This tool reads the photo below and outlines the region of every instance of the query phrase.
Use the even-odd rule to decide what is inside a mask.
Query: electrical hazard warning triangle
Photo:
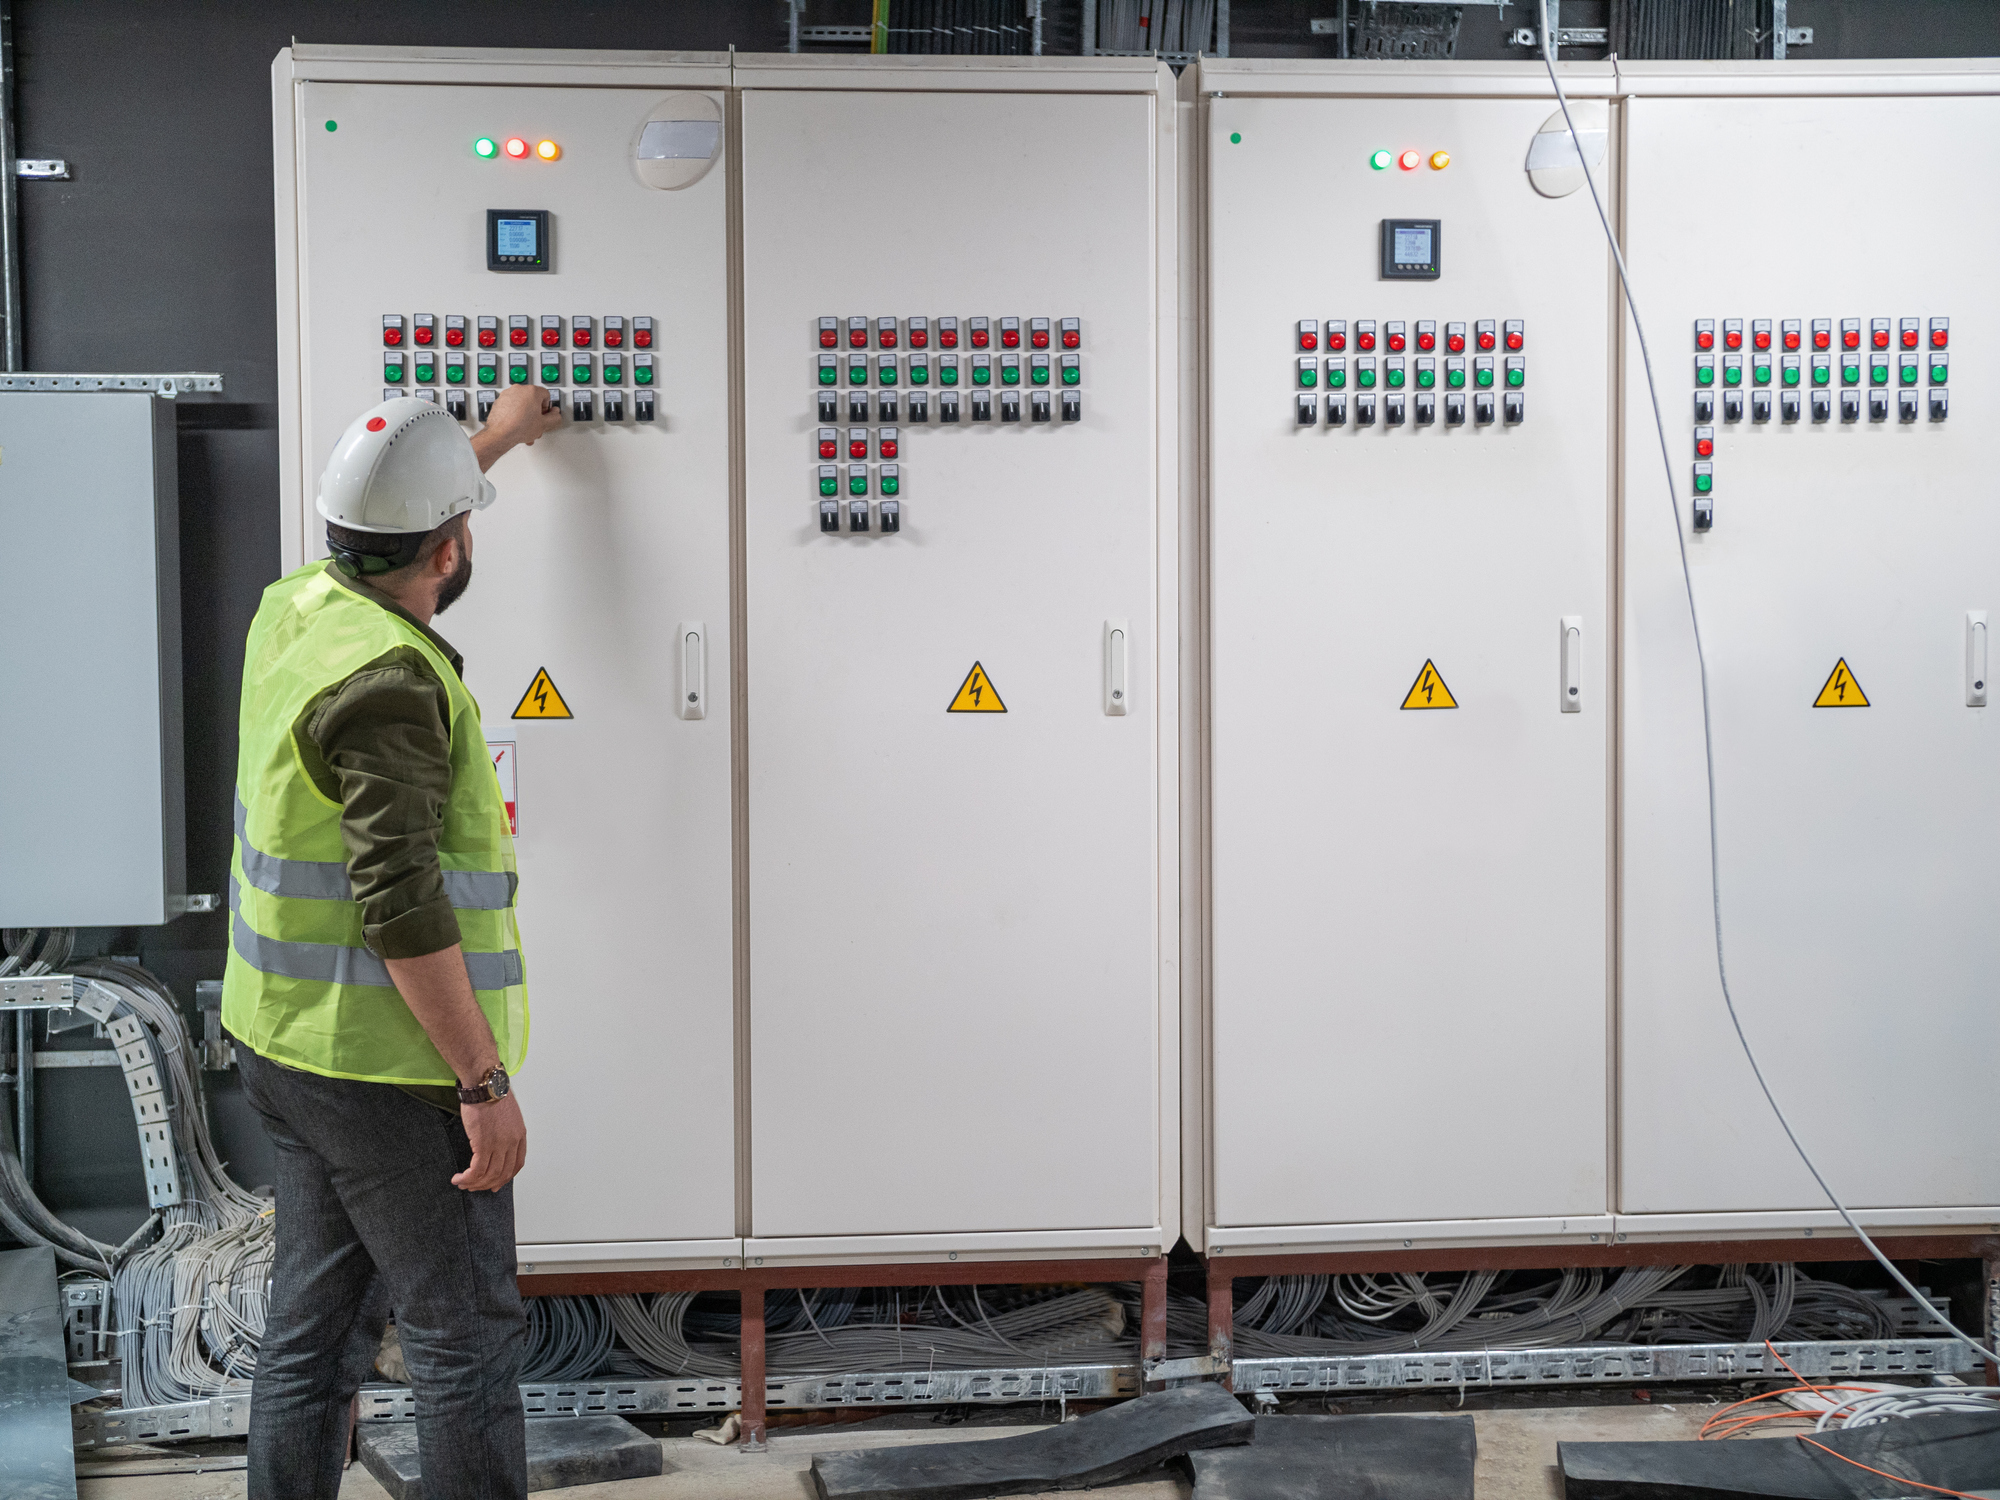
[[[1852,674],[1843,657],[1837,663],[1813,704],[1817,708],[1866,707],[1871,705]]]
[[[1401,705],[1403,710],[1442,709],[1455,709],[1458,705],[1431,660],[1427,659],[1420,672]]]
[[[1006,713],[1007,709],[979,662],[975,662],[948,708],[948,712],[989,712]]]
[[[546,670],[542,667],[536,674],[512,715],[513,719],[572,719],[573,715]]]

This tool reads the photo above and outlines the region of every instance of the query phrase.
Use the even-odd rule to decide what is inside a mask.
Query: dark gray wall
[[[165,4],[150,0],[15,0],[20,154],[67,158],[73,181],[21,183],[27,366],[39,371],[222,371],[227,401],[183,412],[179,445],[189,876],[192,890],[222,892],[226,886],[241,643],[263,587],[278,575],[275,293],[269,77],[272,56],[289,42],[578,48],[781,50],[786,16],[780,0],[680,0],[676,3],[483,0],[477,5],[250,0]],[[50,1201],[102,1234],[138,1223],[144,1190],[121,1084],[108,1070],[69,1070],[41,1075],[41,1182]],[[1991,0],[1792,0],[1790,21],[1818,31],[1808,58],[2000,55],[2000,5]],[[191,1005],[195,980],[221,976],[226,932],[222,916],[200,916],[144,931],[90,934],[96,951],[139,955]],[[1322,55],[1307,22],[1336,11],[1336,0],[1234,0],[1235,50],[1245,55]],[[217,1134],[244,1182],[269,1181],[269,1149],[229,1075],[216,1080]],[[1461,57],[1523,57],[1504,43],[1505,29],[1530,21],[1529,6],[1468,9],[1461,37]],[[814,0],[811,22],[863,20],[862,0]],[[1050,37],[1076,36],[1077,0],[1051,0]],[[1564,24],[1604,24],[1605,0],[1569,0]],[[117,704],[93,704],[80,683],[78,709],[116,724]]]

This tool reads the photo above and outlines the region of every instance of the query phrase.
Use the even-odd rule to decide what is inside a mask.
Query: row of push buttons
[[[446,349],[441,358],[435,350],[421,349],[413,351],[384,351],[382,368],[384,383],[401,384],[409,372],[420,386],[435,383],[441,367],[444,383],[455,386],[468,384],[468,354]],[[608,386],[624,385],[628,365],[634,387],[653,386],[656,377],[653,354],[592,354],[571,352],[567,357],[569,383],[576,385],[594,384],[601,369],[602,382]],[[508,384],[529,384],[539,373],[540,384],[557,385],[564,383],[565,357],[560,350],[545,350],[540,355],[538,372],[533,353],[508,351],[505,356]],[[480,351],[471,357],[479,387],[499,386],[501,354]]]
[[[1404,425],[1429,426],[1438,422],[1437,395],[1421,391],[1410,397],[1391,393],[1380,397],[1380,421],[1386,428]],[[1497,408],[1506,425],[1519,425],[1525,421],[1525,395],[1520,391],[1497,393],[1477,391],[1471,395],[1472,421],[1477,426],[1493,425]],[[1295,420],[1298,427],[1314,427],[1320,423],[1321,397],[1311,394],[1298,394],[1295,401]],[[1376,426],[1378,415],[1378,396],[1359,393],[1352,398],[1353,424],[1358,427]],[[1350,397],[1342,393],[1324,396],[1325,424],[1330,427],[1348,426]],[[1463,426],[1467,418],[1467,394],[1447,393],[1444,397],[1444,426]]]
[[[999,422],[1010,423],[1022,421],[1024,393],[1028,421],[1045,424],[1059,417],[1065,423],[1081,422],[1081,391],[1016,390],[926,391],[881,390],[875,393],[875,420],[886,423],[905,421],[912,425],[929,425],[934,406],[939,424],[959,424],[963,413],[971,422],[992,422],[997,407]],[[851,388],[845,393],[846,421],[856,423],[870,422],[870,391]],[[842,392],[822,390],[818,394],[818,418],[821,423],[839,422]]]
[[[1924,329],[1922,318],[1906,317],[1893,325],[1893,334],[1903,350],[1915,350],[1922,346]],[[1785,351],[1801,350],[1805,324],[1801,319],[1786,319],[1778,322],[1778,345]],[[1749,323],[1750,348],[1759,352],[1773,349],[1773,320],[1756,318]],[[1874,351],[1892,348],[1892,319],[1884,317],[1869,320],[1868,343]],[[1839,321],[1840,347],[1845,350],[1859,350],[1863,343],[1862,318],[1846,318]],[[1721,348],[1740,351],[1744,346],[1744,319],[1721,319]],[[1811,348],[1828,351],[1833,345],[1834,320],[1827,318],[1810,320]],[[1697,319],[1694,326],[1696,350],[1705,351],[1716,349],[1716,319]],[[1929,346],[1936,351],[1948,348],[1950,319],[1944,317],[1929,318]]]
[[[1525,342],[1525,320],[1484,320],[1471,323],[1447,322],[1444,326],[1444,351],[1458,355],[1467,349],[1467,329],[1471,327],[1473,346],[1479,351],[1492,351],[1503,344],[1506,351],[1521,351]],[[1373,320],[1359,320],[1352,324],[1354,347],[1364,353],[1375,351],[1379,340],[1389,353],[1402,353],[1410,343],[1409,323],[1392,320],[1379,325]],[[1302,353],[1343,351],[1348,348],[1349,324],[1346,320],[1326,320],[1323,329],[1319,320],[1304,319],[1297,322],[1297,349]],[[1430,352],[1438,347],[1438,323],[1423,319],[1414,324],[1414,347],[1420,352]]]
[[[1777,355],[1780,384],[1787,387],[1800,387],[1809,359],[1810,383],[1814,388],[1831,386],[1833,355],[1817,353],[1808,356],[1796,354]],[[1945,385],[1949,378],[1949,353],[1935,349],[1928,354],[1898,353],[1898,384],[1911,388],[1919,383],[1923,367],[1927,361],[1930,385]],[[1720,356],[1721,382],[1725,388],[1743,385],[1745,355],[1726,353]],[[1868,352],[1869,385],[1881,387],[1890,385],[1890,352]],[[1863,354],[1843,352],[1840,357],[1841,386],[1860,386]],[[1771,355],[1753,353],[1750,357],[1751,384],[1763,387],[1772,383],[1773,367]],[[1717,357],[1711,353],[1695,355],[1695,381],[1700,388],[1716,384]]]
[[[1045,317],[965,318],[941,317],[934,320],[937,347],[947,350],[959,348],[962,335],[970,348],[985,349],[993,344],[997,325],[998,347],[1011,350],[1022,347],[1024,321],[1028,348],[1050,349],[1052,336],[1058,339],[1062,349],[1075,350],[1081,346],[1080,318],[1068,317],[1055,320]],[[906,337],[908,349],[921,350],[930,347],[933,335],[933,319],[914,315],[900,322],[894,315],[875,318],[852,316],[845,319],[845,345],[851,349],[870,348],[872,330],[874,347],[888,351],[898,347],[900,337]],[[842,341],[842,320],[833,316],[818,319],[818,346],[823,349],[838,349]]]
[[[487,421],[498,392],[483,389],[472,393],[457,389],[447,389],[442,394],[442,403],[449,414],[461,422],[468,419],[468,394],[476,398],[477,419],[483,423]],[[585,390],[571,392],[570,420],[578,424],[596,420],[597,393]],[[650,423],[656,420],[655,392],[635,391],[631,393],[631,417],[635,422]],[[626,419],[626,392],[608,390],[601,393],[604,421],[623,423]],[[408,395],[438,403],[441,393],[433,388],[420,388],[407,393],[399,389],[385,389],[382,396],[385,401]]]
[[[464,315],[447,315],[442,321],[442,346],[453,349],[466,347],[469,326],[480,349],[500,348],[500,318],[490,315],[477,315],[470,325]],[[602,348],[617,349],[625,347],[628,329],[632,348],[649,349],[654,345],[654,321],[651,317],[608,315],[601,317]],[[409,343],[419,349],[437,346],[439,339],[439,320],[432,314],[418,313],[409,317]],[[592,315],[576,315],[568,319],[570,346],[580,349],[591,348],[599,336],[598,319]],[[527,315],[511,315],[506,318],[508,348],[529,348],[533,342],[536,320]],[[565,319],[559,315],[539,316],[539,343],[544,348],[562,348]],[[400,314],[385,314],[382,320],[382,345],[397,349],[405,344],[405,317]]]
[[[1341,390],[1348,385],[1348,363],[1344,358],[1303,356],[1298,359],[1297,380],[1300,389],[1314,389],[1320,381],[1322,363],[1326,390]],[[1406,360],[1392,357],[1381,360],[1380,382],[1390,390],[1404,389],[1410,378]],[[1495,356],[1473,356],[1470,362],[1473,387],[1487,390],[1496,384]],[[1414,360],[1414,384],[1419,391],[1436,388],[1438,381],[1438,359],[1420,356]],[[1445,388],[1464,389],[1467,383],[1467,358],[1449,355],[1443,360]],[[1355,385],[1362,390],[1374,389],[1378,383],[1377,359],[1360,357],[1353,362]],[[1504,356],[1504,386],[1517,390],[1525,386],[1525,355]]]
[[[1004,354],[996,357],[984,353],[968,356],[963,368],[971,386],[992,385],[997,368],[999,385],[1021,385],[1023,368],[1020,355]],[[1026,367],[1028,384],[1041,387],[1058,381],[1066,387],[1080,384],[1080,356],[1073,354],[1054,355],[1030,354]],[[961,382],[961,357],[955,354],[938,356],[934,367],[930,356],[911,355],[907,361],[907,383],[915,387],[931,384],[934,371],[939,386],[955,386]],[[902,362],[896,354],[877,354],[872,366],[876,383],[887,387],[902,383]],[[844,358],[848,384],[855,385],[869,384],[871,367],[868,355],[851,353]],[[826,354],[819,356],[817,377],[822,386],[838,383],[842,356]]]

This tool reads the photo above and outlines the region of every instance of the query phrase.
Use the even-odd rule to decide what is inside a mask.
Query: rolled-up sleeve
[[[459,925],[445,892],[438,855],[440,833],[452,778],[448,693],[427,660],[413,648],[397,648],[363,667],[309,704],[294,729],[303,762],[316,783],[342,805],[341,827],[353,896],[362,908],[365,942],[380,958],[419,958],[460,942]]]

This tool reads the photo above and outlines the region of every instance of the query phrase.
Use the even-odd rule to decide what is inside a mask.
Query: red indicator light
[[[1318,343],[1317,334],[1312,332],[1300,332],[1299,337],[1299,348],[1303,351],[1313,351],[1317,349]]]
[[[987,347],[989,340],[989,332],[984,329],[974,329],[971,333],[971,342],[973,347],[978,348]]]
[[[1432,350],[1435,345],[1434,335],[1427,333],[1420,333],[1417,338],[1418,348],[1424,351]]]
[[[367,430],[371,432],[378,432],[386,428],[386,420],[378,416],[369,419],[366,425]]]
[[[510,345],[514,347],[526,347],[528,343],[528,330],[524,327],[510,329]]]
[[[1770,348],[1770,334],[1766,332],[1757,332],[1753,337],[1754,345],[1757,349],[1766,350]]]
[[[651,346],[653,341],[653,333],[650,327],[634,327],[633,334],[633,341],[636,348],[647,348]]]
[[[922,349],[928,347],[929,338],[928,329],[920,327],[914,327],[910,330],[909,337],[910,346],[914,349]]]
[[[1889,345],[1889,335],[1887,329],[1873,331],[1872,339],[1874,347],[1880,349],[1887,349]]]
[[[879,442],[880,452],[880,457],[885,460],[894,459],[898,456],[899,443],[896,439],[884,438]]]
[[[867,334],[865,328],[850,328],[849,333],[849,345],[853,348],[865,348],[867,343]]]
[[[1031,332],[1031,344],[1034,349],[1046,349],[1049,344],[1049,335],[1046,329],[1036,329]]]
[[[1402,352],[1405,347],[1405,337],[1401,334],[1390,334],[1388,338],[1387,348],[1392,352]]]
[[[832,440],[824,440],[819,445],[819,456],[824,459],[834,459],[837,455],[837,443]]]
[[[497,331],[493,329],[481,328],[478,333],[478,342],[481,347],[495,347],[497,343]]]
[[[1843,331],[1842,340],[1844,348],[1855,349],[1859,347],[1860,337],[1858,330]]]
[[[523,159],[529,154],[529,145],[524,139],[517,137],[510,137],[505,142],[503,148],[507,156],[513,159]]]
[[[1740,331],[1725,332],[1725,347],[1729,349],[1740,349],[1742,340]]]
[[[1783,336],[1783,347],[1787,350],[1796,350],[1800,348],[1800,335],[1796,332],[1786,332]]]
[[[1505,337],[1505,343],[1508,350],[1520,350],[1523,346],[1523,336],[1519,333],[1508,333]]]
[[[1080,341],[1080,334],[1076,331],[1065,330],[1062,336],[1063,348],[1072,349],[1079,347]]]
[[[591,346],[592,340],[592,335],[589,329],[573,326],[572,333],[573,346],[579,348],[587,348]]]
[[[867,444],[865,439],[851,441],[849,449],[850,457],[854,459],[865,459],[867,455]]]
[[[958,334],[955,328],[944,328],[939,331],[940,346],[947,349],[957,347],[958,341]]]
[[[1453,353],[1461,353],[1465,346],[1463,335],[1448,335],[1447,344],[1447,351]]]
[[[455,347],[463,346],[464,340],[464,329],[457,327],[449,327],[446,332],[446,342],[448,346]]]
[[[835,348],[837,344],[837,332],[833,329],[821,329],[819,336],[820,346],[824,348]]]
[[[1947,330],[1937,329],[1932,332],[1931,338],[1932,346],[1941,349],[1947,347],[1948,339]]]
[[[898,346],[898,335],[894,328],[886,327],[880,330],[878,337],[878,344],[881,349],[892,349]]]
[[[1374,349],[1377,337],[1372,333],[1364,332],[1357,335],[1357,347],[1364,351],[1370,351]]]
[[[1015,329],[1004,329],[1001,336],[1003,348],[1015,348],[1019,346],[1019,332]]]
[[[1330,332],[1327,337],[1327,346],[1330,351],[1343,351],[1346,346],[1346,335],[1341,332]]]
[[[1477,345],[1480,350],[1489,351],[1495,347],[1495,336],[1489,332],[1482,332],[1477,335]]]
[[[1903,347],[1913,349],[1918,346],[1918,332],[1913,328],[1904,330],[1902,334]]]
[[[401,344],[403,336],[400,328],[390,327],[384,329],[383,340],[385,345],[393,347]]]
[[[1414,150],[1406,150],[1398,158],[1398,164],[1401,169],[1407,171],[1416,170],[1423,160],[1420,153]]]
[[[1697,349],[1708,350],[1713,348],[1714,340],[1712,333],[1704,331],[1697,335],[1696,341]]]
[[[541,341],[544,347],[558,347],[560,340],[560,331],[556,328],[544,328],[541,333]]]
[[[1712,456],[1714,449],[1713,440],[1706,438],[1698,439],[1695,445],[1697,456],[1703,458],[1708,458]]]
[[[416,344],[426,346],[432,344],[434,336],[434,328],[424,325],[419,325],[414,330],[414,340]]]
[[[1826,331],[1816,331],[1813,336],[1814,348],[1823,350],[1830,348],[1830,333]]]

